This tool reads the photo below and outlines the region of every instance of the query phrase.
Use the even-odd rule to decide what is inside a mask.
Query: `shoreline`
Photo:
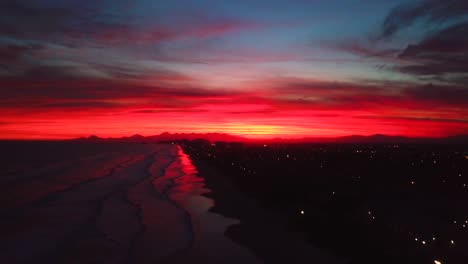
[[[206,187],[212,191],[201,195],[214,199],[214,206],[209,211],[226,217],[238,219],[241,223],[233,225],[227,227],[224,234],[228,238],[252,251],[258,257],[266,263],[309,263],[312,261],[316,263],[346,263],[343,258],[333,255],[330,250],[319,248],[307,242],[305,235],[289,230],[286,218],[280,214],[264,208],[255,200],[238,191],[228,177],[218,177],[219,172],[214,168],[208,165],[202,160],[187,153],[198,172],[198,176],[204,179]]]

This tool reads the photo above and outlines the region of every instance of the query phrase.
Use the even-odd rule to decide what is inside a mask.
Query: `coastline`
[[[301,234],[288,229],[286,219],[279,214],[261,207],[256,200],[247,196],[236,189],[228,177],[221,177],[221,175],[216,169],[208,165],[202,160],[188,154],[192,162],[198,170],[198,177],[205,179],[205,185],[212,191],[203,195],[214,200],[214,205],[209,211],[231,218],[239,219],[240,223],[226,227],[225,236],[237,243],[246,247],[262,260],[266,263],[309,263],[312,261],[315,263],[346,263],[344,259],[333,255],[329,250],[316,247],[306,241],[306,237]]]
[[[201,194],[208,191],[202,178],[196,176],[196,170],[182,151],[171,144],[125,144],[101,148],[99,153],[95,152],[96,146],[87,146],[82,152],[64,142],[58,149],[62,149],[44,161],[39,159],[42,149],[32,149],[29,154],[32,161],[36,160],[41,167],[40,173],[32,169],[5,177],[1,202],[2,206],[0,226],[3,236],[0,244],[6,251],[0,257],[1,263],[190,263],[263,263],[252,251],[235,242],[224,235],[226,227],[238,223],[238,220],[209,211],[214,202]],[[71,152],[81,158],[75,163],[66,163]]]

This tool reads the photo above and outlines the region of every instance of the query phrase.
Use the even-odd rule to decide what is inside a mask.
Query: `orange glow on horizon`
[[[0,138],[5,139],[68,139],[96,135],[100,137],[120,137],[138,134],[145,136],[156,135],[164,132],[177,133],[222,133],[254,139],[287,138],[320,137],[335,137],[353,135],[369,135],[376,134],[399,135],[414,137],[440,137],[449,135],[458,129],[463,128],[460,124],[451,124],[425,121],[379,120],[362,120],[347,116],[331,118],[304,117],[290,116],[278,117],[274,119],[262,118],[244,118],[244,121],[225,121],[218,117],[208,116],[202,118],[195,115],[186,114],[181,116],[166,115],[164,119],[155,117],[123,115],[119,118],[106,116],[66,117],[43,119],[39,121],[25,117],[16,119],[15,123],[5,124],[0,132]],[[212,121],[218,118],[218,122]]]
[[[468,121],[463,121],[468,112],[462,109],[448,113],[432,109],[413,111],[382,105],[373,107],[367,106],[340,109],[323,107],[315,108],[293,104],[280,104],[266,100],[256,103],[252,102],[245,98],[226,98],[215,101],[208,99],[211,103],[199,103],[192,106],[174,108],[161,106],[159,107],[141,106],[141,100],[135,105],[130,104],[136,100],[117,100],[119,107],[109,109],[96,107],[69,108],[33,109],[17,109],[13,107],[4,109],[4,116],[0,117],[0,139],[69,139],[94,135],[105,138],[110,137],[116,138],[138,134],[145,136],[157,135],[164,132],[177,133],[222,133],[254,139],[287,138],[320,137],[335,137],[353,135],[371,135],[376,134],[397,135],[413,137],[440,137],[461,134],[465,134],[468,129]]]

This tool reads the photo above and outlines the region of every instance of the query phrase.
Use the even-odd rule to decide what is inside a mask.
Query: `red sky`
[[[16,87],[8,96],[12,99],[2,107],[4,114],[1,119],[2,138],[71,138],[92,135],[117,137],[137,134],[152,135],[164,132],[220,132],[251,137],[264,138],[274,137],[339,136],[354,134],[368,135],[378,133],[396,135],[437,137],[464,133],[468,129],[468,124],[464,118],[468,116],[468,112],[463,104],[457,104],[456,100],[445,102],[443,98],[418,98],[418,91],[411,88],[400,88],[399,94],[389,94],[385,88],[370,86],[353,86],[353,84],[316,82],[291,84],[291,80],[277,80],[263,83],[263,87],[284,85],[284,89],[273,88],[257,90],[254,94],[243,89],[239,91],[229,90],[224,91],[193,88],[162,88],[145,83],[131,82],[126,84],[97,80],[84,82],[80,80],[71,81],[45,80],[41,82],[25,81],[22,86],[19,81],[12,81]],[[46,87],[57,87],[55,99],[39,95],[43,89],[56,89]],[[424,87],[423,89],[440,89],[436,87]],[[61,91],[62,87],[67,87],[71,90]],[[114,87],[109,92],[108,87]]]
[[[0,5],[0,92],[0,139],[58,139],[97,135],[103,137],[118,137],[136,134],[151,135],[167,132],[218,132],[257,138],[283,137],[288,138],[383,134],[419,137],[438,137],[468,133],[468,127],[468,22],[465,15],[468,11],[465,1],[440,2],[434,1],[363,1],[360,6],[333,0],[320,3],[300,1],[295,5],[280,0],[265,8],[263,1],[216,1],[208,5],[201,3],[182,5],[176,1],[155,4],[151,1],[101,3],[93,2],[78,5],[72,1],[7,1]]]

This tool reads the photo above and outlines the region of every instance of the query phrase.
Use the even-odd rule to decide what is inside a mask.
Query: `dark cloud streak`
[[[432,23],[439,23],[455,19],[456,18],[466,16],[468,12],[468,1],[464,0],[423,0],[425,1],[412,2],[409,4],[400,5],[393,9],[385,19],[382,26],[382,31],[379,37],[382,38],[390,38],[403,29],[412,26],[417,20],[427,20]]]
[[[5,45],[0,45],[0,61],[7,62],[11,63],[18,60],[23,56],[32,52],[38,51],[39,50],[43,48],[41,45],[24,45],[12,44],[9,44]]]
[[[364,80],[358,83],[347,82],[333,82],[298,80],[284,79],[286,80],[277,80],[279,89],[275,89],[275,98],[289,98],[288,95],[301,95],[301,97],[296,99],[286,99],[287,101],[302,104],[316,105],[319,107],[324,107],[328,106],[340,109],[340,107],[355,108],[384,105],[403,106],[411,108],[417,108],[425,105],[428,107],[464,107],[468,105],[468,91],[467,87],[454,85],[435,85],[431,84],[423,85],[417,85],[412,83],[372,82],[366,85]],[[321,98],[318,100],[308,100],[308,98],[317,98]]]
[[[377,39],[373,39],[368,43],[349,41],[338,46],[338,49],[367,58],[373,58],[382,60],[383,67],[379,66],[379,69],[388,70],[409,75],[427,84],[434,83],[443,83],[458,87],[456,90],[463,93],[463,87],[468,89],[468,1],[462,0],[449,0],[445,1],[433,0],[424,0],[398,6],[389,12],[382,25]],[[426,25],[425,29],[418,28],[418,30],[425,30],[423,39],[411,44],[400,50],[396,49],[382,48],[389,39],[396,37],[397,33],[414,25],[417,21]]]
[[[468,73],[468,23],[457,24],[437,32],[417,44],[408,46],[399,56],[402,59],[414,62],[413,65],[399,67],[402,72],[418,75],[436,75],[448,73]]]

